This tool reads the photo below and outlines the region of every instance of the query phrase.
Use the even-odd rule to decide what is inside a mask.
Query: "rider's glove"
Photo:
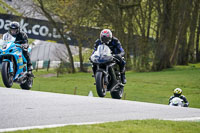
[[[28,49],[29,46],[26,42],[25,44],[21,44],[22,48],[24,49]]]
[[[121,59],[122,55],[121,57],[121,54],[114,54],[113,56],[118,59]]]
[[[22,42],[22,40],[17,40],[19,41],[15,41],[14,43],[21,44]]]
[[[91,62],[91,57],[89,57],[89,61]]]

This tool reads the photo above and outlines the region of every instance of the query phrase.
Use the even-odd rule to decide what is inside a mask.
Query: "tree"
[[[180,0],[169,0],[167,1],[163,0],[162,3],[163,7],[163,11],[160,14],[160,20],[158,20],[160,24],[159,23],[160,32],[159,30],[160,35],[158,39],[158,43],[156,49],[155,57],[153,63],[152,70],[157,71],[167,68],[169,68],[176,64],[177,59],[177,55],[179,52],[179,62],[185,62],[185,53],[187,42],[187,30],[188,24],[191,20],[187,18],[190,13],[190,6],[191,1],[187,0],[184,2]],[[179,50],[179,48],[180,43],[181,44],[181,48]],[[185,8],[187,9],[189,10],[185,10]]]
[[[160,17],[161,20],[159,21],[160,23],[160,37],[158,41],[158,44],[156,50],[155,57],[153,63],[152,69],[155,71],[157,71],[162,70],[162,69],[171,67],[171,65],[169,59],[169,54],[170,36],[172,21],[172,11],[171,7],[173,2],[171,1],[173,0],[169,0],[167,1],[163,0],[163,12]]]
[[[82,45],[84,40],[88,41],[98,37],[95,35],[89,37],[83,33],[91,32],[92,27],[98,27],[99,30],[106,28],[112,29],[114,35],[119,39],[126,53],[125,57],[128,63],[126,67],[130,69],[133,65],[137,71],[150,71],[150,63],[153,71],[160,71],[167,68],[170,68],[177,64],[184,65],[188,64],[189,58],[193,63],[195,60],[194,51],[196,45],[196,58],[200,60],[199,47],[199,37],[200,31],[197,27],[199,24],[199,6],[200,0],[184,0],[186,1],[178,0],[159,0],[155,1],[151,0],[89,0],[55,0],[57,1],[49,0],[44,2],[46,12],[50,10],[49,14],[55,17],[65,25],[64,32],[70,31],[76,39],[77,38],[79,45],[79,55],[81,66],[81,70],[83,70]],[[89,27],[89,31],[85,32],[83,27]],[[194,46],[194,42],[196,36],[196,44]],[[39,1],[43,0],[36,0]]]
[[[59,13],[61,14],[56,14],[56,12],[60,6],[59,5],[63,3],[62,2],[66,3],[65,2],[61,0],[52,1],[54,0],[47,0],[49,1],[45,0],[46,1],[42,0],[35,0],[37,1],[36,5],[44,15],[56,29],[61,37],[61,38],[67,49],[68,53],[71,66],[72,71],[74,74],[75,70],[74,63],[72,53],[70,49],[69,45],[66,38],[65,37],[64,27],[60,28],[60,26],[57,22],[60,20],[61,20],[63,14]],[[68,3],[71,1],[66,1],[67,4]],[[55,19],[56,18],[58,19]]]
[[[195,57],[193,56],[195,56],[194,52],[195,50],[194,48],[195,44],[194,46],[195,42],[194,44],[195,36],[195,32],[197,27],[198,13],[199,6],[200,2],[200,0],[194,0],[192,4],[193,4],[193,8],[191,17],[190,30],[189,40],[187,50],[186,56],[187,62],[188,64],[189,60],[190,60],[191,63],[194,63],[195,61]],[[190,56],[190,59],[189,58]]]
[[[80,66],[80,70],[81,72],[85,72],[86,71],[83,66],[83,59],[82,50],[83,44],[86,40],[88,44],[91,37],[90,33],[88,26],[89,28],[89,23],[90,21],[88,15],[91,11],[89,10],[87,6],[83,6],[83,1],[79,0],[75,0],[70,3],[70,7],[69,5],[67,6],[71,8],[69,9],[71,10],[67,10],[66,9],[65,14],[69,14],[62,18],[62,19],[64,22],[69,21],[71,22],[69,26],[68,24],[68,28],[71,30],[71,34],[77,39],[79,48],[79,54]],[[63,3],[63,8],[65,8],[64,5]],[[62,12],[63,10],[59,11]],[[77,10],[78,8],[78,12]],[[63,13],[64,15],[64,12]]]
[[[198,20],[198,25],[196,39],[196,58],[197,62],[200,62],[200,57],[199,44],[200,30],[200,15],[199,13]]]
[[[186,55],[185,57],[186,53],[187,39],[187,30],[189,26],[190,18],[191,6],[191,2],[188,0],[186,0],[183,4],[181,1],[179,8],[177,9],[179,13],[177,17],[178,19],[178,26],[179,26],[177,30],[178,30],[177,35],[177,39],[174,47],[173,52],[170,59],[171,64],[173,65],[180,64],[178,65],[185,64],[186,64]]]

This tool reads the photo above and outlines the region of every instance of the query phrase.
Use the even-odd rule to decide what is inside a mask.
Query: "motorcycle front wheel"
[[[105,97],[107,88],[107,85],[104,84],[104,79],[103,72],[97,72],[96,75],[96,79],[95,77],[96,81],[96,87],[97,93],[99,97]]]
[[[1,72],[2,78],[4,85],[8,88],[12,87],[13,83],[13,77],[10,72],[10,69],[9,62],[2,62],[2,68]]]

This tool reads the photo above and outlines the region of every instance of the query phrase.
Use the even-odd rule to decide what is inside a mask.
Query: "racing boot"
[[[92,70],[93,72],[92,77],[95,77],[95,75],[97,67],[94,65],[92,65]]]
[[[126,82],[126,78],[125,73],[121,73],[121,78],[122,84],[126,84],[127,80]]]
[[[32,65],[33,64],[29,63],[27,65],[28,74],[30,77],[34,77],[33,73],[32,72],[33,68],[32,70]]]
[[[120,63],[120,68],[121,78],[122,84],[126,84],[127,80],[126,82],[125,69],[125,64],[124,66],[125,63],[121,64]]]
[[[30,54],[27,52],[29,51],[23,50],[23,54],[27,61],[27,66],[28,76],[33,77],[34,77],[33,73],[32,72],[32,64],[30,58]]]

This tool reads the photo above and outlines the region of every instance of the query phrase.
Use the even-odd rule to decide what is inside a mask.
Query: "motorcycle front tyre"
[[[106,93],[107,87],[104,83],[104,79],[103,72],[96,72],[95,76],[96,75],[95,77],[96,81],[96,87],[97,93],[99,97],[105,97]]]
[[[9,62],[2,62],[2,68],[1,72],[2,78],[4,85],[8,88],[12,87],[13,83],[13,76],[11,76],[10,71],[10,67]]]

